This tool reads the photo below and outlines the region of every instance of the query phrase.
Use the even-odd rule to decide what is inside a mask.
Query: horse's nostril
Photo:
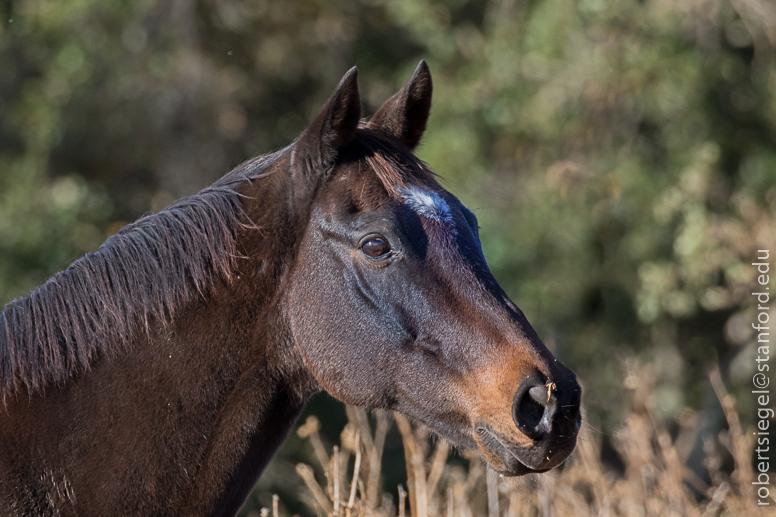
[[[526,427],[535,428],[541,421],[545,411],[544,405],[542,404],[543,400],[544,392],[541,387],[537,386],[528,390],[527,396],[524,395],[519,402],[518,415],[521,424]]]
[[[552,391],[541,379],[536,373],[526,378],[516,392],[513,403],[513,419],[519,430],[528,437],[535,440],[541,439],[550,432],[552,421],[557,405],[557,400]]]

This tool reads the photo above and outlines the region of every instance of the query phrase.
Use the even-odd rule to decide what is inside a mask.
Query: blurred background
[[[692,429],[685,453],[687,464],[702,477],[707,475],[702,440],[728,426],[707,374],[716,366],[737,404],[745,430],[754,425],[754,400],[748,391],[755,368],[754,256],[759,248],[776,253],[776,5],[772,0],[400,0],[284,1],[238,0],[105,1],[93,0],[0,0],[0,304],[25,294],[84,253],[93,251],[122,225],[204,187],[242,161],[289,144],[309,122],[347,69],[357,64],[365,114],[370,114],[405,82],[420,59],[427,60],[434,78],[434,102],[428,131],[417,153],[479,218],[484,252],[496,277],[556,355],[576,372],[585,390],[587,425],[599,435],[602,461],[616,471],[625,467],[611,440],[632,404],[626,370],[632,364],[649,364],[651,407],[675,436],[681,429]],[[274,491],[293,509],[294,494],[304,486],[293,467],[313,452],[294,432],[261,481],[245,512],[268,504]],[[306,410],[321,421],[323,441],[335,442],[346,420],[344,407],[322,394]],[[394,491],[406,472],[398,431],[390,431],[383,462],[385,490]]]

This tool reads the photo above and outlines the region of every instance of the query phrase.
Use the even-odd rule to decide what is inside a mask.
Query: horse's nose
[[[573,375],[562,382],[557,384],[551,380],[543,381],[540,375],[534,372],[525,379],[519,387],[514,398],[512,412],[514,421],[520,431],[530,438],[537,441],[556,433],[560,439],[571,430],[565,427],[579,427],[580,421],[579,407],[581,396],[581,390]]]

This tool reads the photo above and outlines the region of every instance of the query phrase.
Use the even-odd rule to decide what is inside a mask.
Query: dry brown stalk
[[[321,440],[319,432],[320,430],[320,422],[316,417],[311,415],[307,419],[304,425],[300,426],[297,431],[297,435],[304,439],[309,439],[314,451],[316,457],[322,469],[327,470],[330,460],[330,459]]]
[[[715,366],[709,374],[710,381],[723,409],[728,424],[730,440],[729,444],[735,464],[735,469],[732,476],[738,483],[739,487],[747,487],[743,491],[744,507],[749,508],[754,507],[755,503],[753,491],[748,490],[754,480],[754,475],[749,456],[752,449],[750,437],[744,435],[736,407],[734,398],[728,392],[722,380],[719,368]],[[739,507],[739,511],[745,509]]]
[[[427,517],[427,493],[426,474],[424,464],[424,457],[421,446],[417,440],[410,424],[406,417],[396,412],[394,416],[397,423],[405,448],[405,455],[407,464],[408,482],[408,489],[410,497],[410,507],[412,517]]]
[[[312,493],[317,504],[323,511],[327,515],[333,512],[332,506],[324,491],[317,482],[314,475],[313,469],[307,465],[303,464],[298,464],[296,467],[297,472],[303,480]]]
[[[488,468],[486,477],[487,481],[488,509],[488,517],[499,517],[498,479],[498,474],[490,468]]]
[[[432,495],[436,492],[438,484],[442,476],[449,453],[449,444],[443,439],[439,439],[431,463],[431,467],[428,476],[427,489],[428,493]]]
[[[357,430],[355,438],[356,457],[355,461],[353,477],[351,484],[351,489],[346,511],[346,517],[351,517],[353,507],[355,503],[356,492],[358,487],[360,463],[361,463],[360,438],[360,434]]]
[[[334,462],[333,466],[334,490],[333,498],[334,502],[333,507],[333,514],[335,517],[339,515],[339,502],[340,504],[339,494],[340,468],[339,447],[334,445],[333,452]]]
[[[369,448],[369,472],[367,480],[367,508],[372,511],[377,507],[377,503],[379,496],[379,489],[380,469],[386,436],[390,427],[390,421],[388,413],[381,411],[377,413],[375,435],[373,446]]]
[[[518,493],[515,491],[511,491],[509,498],[509,505],[507,513],[507,517],[517,517],[518,513],[519,503]]]

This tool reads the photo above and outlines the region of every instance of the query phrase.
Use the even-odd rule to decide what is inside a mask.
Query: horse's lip
[[[543,473],[551,470],[551,468],[537,469],[532,468],[526,465],[504,441],[494,432],[484,425],[478,425],[475,430],[477,434],[484,435],[490,438],[489,444],[493,450],[493,445],[497,445],[497,451],[491,450],[504,460],[504,468],[491,464],[491,467],[499,473],[505,476],[519,476],[528,474]]]

